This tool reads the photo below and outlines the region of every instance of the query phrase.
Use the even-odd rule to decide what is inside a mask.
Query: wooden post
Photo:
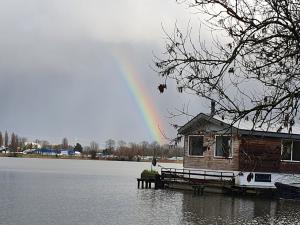
[[[193,186],[193,190],[195,196],[196,194],[196,186]]]
[[[140,187],[140,179],[137,179],[138,183],[138,190]]]
[[[195,186],[191,186],[193,187],[193,191],[195,196],[200,196],[201,195],[202,196],[204,192],[204,185],[193,185]]]

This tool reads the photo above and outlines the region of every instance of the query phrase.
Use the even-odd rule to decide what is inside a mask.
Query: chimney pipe
[[[214,116],[216,112],[215,109],[215,104],[216,106],[215,101],[212,100],[211,103],[211,110],[210,115],[213,116]]]

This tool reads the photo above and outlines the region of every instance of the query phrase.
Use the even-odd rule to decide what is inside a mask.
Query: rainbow
[[[120,71],[120,73],[126,83],[128,88],[133,96],[145,123],[153,139],[154,140],[161,144],[165,141],[162,133],[163,129],[162,125],[163,125],[157,112],[156,107],[152,100],[150,96],[146,91],[147,90],[144,86],[140,79],[139,73],[134,67],[132,63],[127,59],[129,58],[123,54],[125,53],[113,49],[112,54]]]

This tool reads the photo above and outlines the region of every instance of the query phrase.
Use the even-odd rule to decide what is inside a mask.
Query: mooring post
[[[204,186],[201,186],[201,194],[200,192],[201,196],[202,196],[204,192]]]
[[[196,196],[200,196],[201,194],[201,197],[204,193],[204,185],[194,185],[193,187],[192,185],[194,195]]]
[[[138,183],[138,190],[140,187],[140,181],[141,180],[137,179]]]

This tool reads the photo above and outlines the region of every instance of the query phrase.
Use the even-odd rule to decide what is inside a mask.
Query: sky
[[[178,5],[175,0],[119,0],[113,1],[91,0],[0,0],[0,131],[14,132],[31,140],[44,139],[54,143],[61,143],[62,137],[67,137],[71,144],[79,142],[86,146],[92,141],[97,141],[103,148],[107,139],[122,140],[127,142],[158,141],[153,127],[159,126],[159,130],[168,138],[176,137],[176,131],[169,123],[183,123],[183,119],[169,118],[169,111],[173,112],[189,103],[191,113],[207,111],[205,104],[195,97],[181,94],[176,91],[175,84],[169,83],[167,91],[161,95],[156,87],[163,81],[153,69],[154,54],[159,55],[164,51],[165,37],[162,27],[171,33],[175,23],[184,28],[191,21],[197,25],[199,15],[195,15],[184,5]],[[162,139],[166,144],[169,140]]]

